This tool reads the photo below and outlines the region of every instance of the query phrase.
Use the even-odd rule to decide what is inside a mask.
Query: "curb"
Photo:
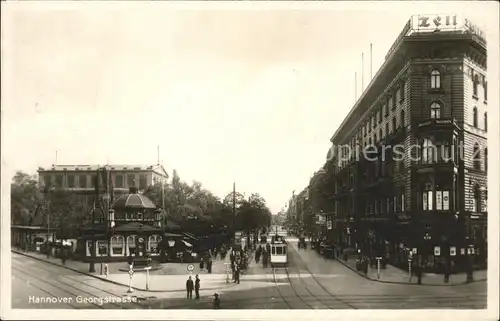
[[[365,274],[358,271],[343,261],[336,258],[335,260],[364,278],[371,281],[376,282],[390,284],[412,285],[417,286],[458,286],[465,285],[470,283],[479,282],[484,282],[488,280],[486,278],[474,280],[471,282],[467,282],[465,281],[461,283],[451,284],[426,284],[422,283],[422,284],[406,282],[398,281],[388,281],[376,279],[366,276]]]
[[[95,278],[99,280],[114,284],[119,286],[128,288],[128,285],[115,281],[111,280],[89,273],[80,271],[70,267],[53,262],[42,259],[16,250],[11,249],[11,252],[21,255],[43,262],[56,266],[70,270],[79,274],[90,276]],[[146,290],[145,288],[141,288],[132,286],[131,288],[137,291],[153,293],[166,293],[185,292],[185,289],[167,290]],[[224,287],[220,287],[218,288],[204,288],[204,290],[218,290]]]

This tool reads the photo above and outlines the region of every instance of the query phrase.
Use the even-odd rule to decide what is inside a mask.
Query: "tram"
[[[287,266],[288,260],[288,253],[287,248],[288,246],[284,236],[274,235],[271,240],[270,247],[270,259],[271,267],[283,267]]]

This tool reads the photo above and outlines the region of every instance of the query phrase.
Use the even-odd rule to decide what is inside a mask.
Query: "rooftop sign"
[[[472,34],[478,37],[481,41],[486,42],[486,35],[479,27],[479,26],[473,23],[468,19],[456,14],[429,14],[427,15],[413,15],[407,23],[389,50],[385,58],[386,60],[390,56],[405,36],[408,36],[414,33],[434,33],[442,31],[459,31]]]

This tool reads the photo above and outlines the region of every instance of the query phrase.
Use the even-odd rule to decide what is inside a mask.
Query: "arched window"
[[[431,88],[436,89],[440,88],[440,72],[437,70],[432,70],[431,75]]]
[[[403,108],[400,113],[400,122],[402,127],[406,126],[405,125],[405,112]]]
[[[479,77],[477,74],[475,76],[474,74],[473,85],[473,95],[477,96],[478,94]]]
[[[473,110],[473,126],[477,128],[478,126],[478,111],[477,107],[474,107]]]
[[[113,236],[111,239],[111,256],[123,256],[125,251],[125,240],[123,236]]]
[[[487,126],[488,128],[487,123],[488,123],[487,120],[487,112],[485,112],[484,115],[484,130],[487,131]]]
[[[481,168],[481,154],[480,147],[478,143],[475,143],[475,144],[473,148],[473,153],[472,157],[473,161],[473,168],[477,170],[480,170]]]
[[[127,245],[127,256],[130,255],[135,256],[136,254],[136,237],[135,235],[131,235],[127,237],[126,247]]]
[[[441,117],[441,106],[439,103],[435,102],[434,101],[431,105],[430,110],[431,114],[431,118],[434,119],[440,119]]]
[[[484,150],[484,163],[485,171],[488,171],[488,150],[486,147]]]
[[[148,249],[152,255],[158,255],[159,253],[159,248],[158,246],[161,240],[162,240],[161,236],[157,235],[153,235],[149,237],[148,242]]]

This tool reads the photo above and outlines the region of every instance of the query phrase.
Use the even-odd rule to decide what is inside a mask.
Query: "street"
[[[248,272],[241,277],[241,284],[229,284],[217,291],[221,297],[221,309],[438,309],[456,308],[463,309],[480,309],[486,307],[486,282],[477,282],[456,286],[421,286],[384,283],[367,280],[336,261],[324,259],[312,250],[297,249],[295,241],[291,241],[289,248],[289,264],[288,268],[264,269],[261,264],[253,263]],[[115,284],[31,258],[13,253],[12,260],[12,308],[47,309],[137,309],[145,308],[156,309],[211,309],[214,290],[204,290],[202,285],[200,300],[186,299],[184,292],[141,292],[127,293],[127,287]]]

